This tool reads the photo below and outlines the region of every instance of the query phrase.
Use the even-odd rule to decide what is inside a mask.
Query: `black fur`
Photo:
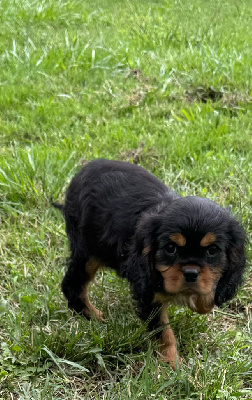
[[[215,290],[215,305],[220,305],[234,296],[241,282],[245,266],[245,257],[244,253],[245,233],[242,227],[229,212],[210,200],[197,197],[181,197],[172,191],[156,178],[141,167],[127,163],[100,159],[87,163],[73,179],[67,191],[64,205],[53,204],[63,211],[66,223],[66,231],[69,239],[71,255],[68,269],[62,283],[62,289],[71,307],[80,313],[85,306],[79,296],[83,287],[90,279],[85,267],[87,262],[92,258],[98,259],[105,266],[115,269],[120,276],[127,278],[131,285],[138,315],[145,321],[154,315],[153,319],[148,322],[151,330],[160,324],[158,310],[162,304],[153,300],[155,293],[165,293],[164,283],[161,273],[155,268],[157,264],[171,265],[171,256],[165,251],[170,235],[180,232],[188,238],[186,248],[179,248],[176,262],[183,268],[184,265],[196,265],[202,268],[208,261],[212,268],[220,268],[222,273]],[[200,248],[198,243],[209,232],[214,232],[220,253],[206,261],[205,249]]]

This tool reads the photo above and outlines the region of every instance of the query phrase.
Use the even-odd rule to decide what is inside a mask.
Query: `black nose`
[[[198,278],[199,272],[197,269],[193,268],[188,268],[183,271],[183,275],[185,279],[186,282],[196,282],[197,278]]]

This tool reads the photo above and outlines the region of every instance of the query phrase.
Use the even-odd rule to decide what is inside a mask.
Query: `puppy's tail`
[[[50,201],[51,205],[56,208],[60,210],[60,211],[64,213],[65,209],[65,208],[64,204],[56,203],[58,202],[53,202],[53,200],[51,197]]]

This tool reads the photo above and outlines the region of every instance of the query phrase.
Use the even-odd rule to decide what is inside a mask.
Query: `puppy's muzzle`
[[[188,268],[183,268],[182,272],[185,280],[185,282],[192,283],[196,282],[198,278],[199,274],[199,270],[197,268],[191,267],[186,267]]]

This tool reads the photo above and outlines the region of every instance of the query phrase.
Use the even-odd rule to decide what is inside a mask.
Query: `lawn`
[[[193,0],[143,0],[88,1],[82,0],[1,0],[0,5],[0,148],[0,399],[47,399],[117,399],[203,399],[252,399],[252,319],[251,315],[252,289],[251,245],[252,209],[252,38],[251,31],[252,9],[250,0]],[[63,218],[50,204],[50,198],[62,201],[68,183],[84,162],[99,157],[131,161],[143,166],[182,195],[196,195],[209,198],[224,206],[229,206],[244,226],[248,235],[246,280],[235,299],[206,316],[197,315],[187,309],[170,307],[170,319],[176,335],[183,362],[179,370],[175,371],[157,359],[158,345],[135,316],[128,284],[109,270],[100,271],[90,290],[91,299],[105,314],[106,322],[88,321],[70,311],[60,289],[68,248]]]

